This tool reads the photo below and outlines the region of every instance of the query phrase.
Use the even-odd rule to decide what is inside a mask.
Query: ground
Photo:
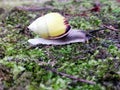
[[[119,90],[120,86],[120,14],[119,16],[120,10],[120,5],[119,1],[111,0],[98,0],[101,2],[94,2],[94,0],[71,0],[67,1],[61,0],[63,1],[57,0],[51,0],[41,3],[35,3],[37,2],[31,4],[25,3],[16,4],[18,8],[4,6],[4,3],[0,8],[0,49],[0,90],[47,90]],[[87,31],[88,32],[91,30],[99,29],[103,27],[103,25],[107,26],[111,26],[117,30],[104,29],[104,31],[100,31],[93,34],[94,36],[88,41],[84,43],[76,43],[62,46],[44,45],[40,45],[36,47],[31,47],[27,41],[32,38],[39,37],[37,35],[27,29],[27,26],[34,20],[38,17],[45,14],[49,12],[56,11],[68,18],[70,25],[74,28]],[[25,10],[25,8],[19,8],[18,6],[24,6],[22,5],[35,9],[33,10]],[[92,84],[83,81],[79,81],[78,78],[93,82]],[[40,10],[38,11],[34,8],[39,7]],[[70,75],[67,77],[63,74]],[[76,78],[71,79],[71,77],[78,77]]]

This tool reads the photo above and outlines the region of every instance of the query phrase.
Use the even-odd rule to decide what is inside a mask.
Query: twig
[[[86,33],[87,36],[92,37],[96,39],[96,36],[92,34],[97,32],[100,31],[107,29],[105,28],[99,28],[101,29],[91,30],[87,32]]]
[[[107,26],[108,25],[103,25],[104,27],[110,30],[114,31],[118,31],[118,29],[117,29],[111,25]]]
[[[38,7],[30,6],[32,7],[28,6],[30,7],[26,6],[20,6],[15,8],[18,10],[29,11],[34,11],[32,12],[37,11],[52,10],[58,10],[52,7]]]
[[[87,32],[89,33],[95,33],[99,31],[105,30],[107,28],[105,27],[101,28],[95,30],[91,30]]]
[[[92,33],[104,30],[108,29],[114,31],[118,31],[118,29],[117,29],[111,25],[107,26],[108,25],[103,25],[103,28],[100,28],[95,30],[91,30],[87,33]]]
[[[61,76],[63,76],[69,78],[73,80],[77,80],[77,81],[86,83],[94,85],[95,84],[97,84],[95,82],[86,80],[84,79],[78,78],[74,76],[61,72],[59,72],[55,69],[51,68],[47,66],[43,66],[41,67],[47,70],[57,74]]]
[[[103,25],[103,28],[100,28],[95,30],[91,30],[85,33],[89,36],[92,37],[96,38],[95,37],[93,34],[92,36],[92,34],[100,31],[108,29],[114,31],[118,31],[118,29],[117,29],[111,25],[107,26],[108,25]]]

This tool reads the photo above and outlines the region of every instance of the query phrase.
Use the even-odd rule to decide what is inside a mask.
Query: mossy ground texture
[[[1,14],[0,19],[1,17],[0,26],[0,89],[13,90],[119,90],[120,86],[120,3],[114,0],[100,0],[100,11],[90,11],[91,8],[93,8],[94,0],[74,0],[70,0],[67,2],[60,2],[54,0],[43,3],[45,4],[41,5],[37,4],[41,7],[49,7],[53,9],[49,9],[38,11],[31,11],[19,10],[13,7],[10,11],[5,11],[1,8],[0,12]],[[103,31],[97,32],[93,35],[96,37],[91,38],[88,42],[82,43],[77,43],[66,45],[61,46],[57,46],[49,45],[51,46],[44,45],[40,45],[36,47],[31,48],[27,41],[32,38],[39,37],[28,30],[27,27],[30,23],[38,17],[45,14],[49,12],[54,12],[52,11],[57,11],[61,13],[66,17],[67,17],[72,27],[78,29],[87,30],[87,31],[101,28],[102,25],[111,25],[119,31],[113,31],[107,29]],[[71,80],[71,79],[57,74],[48,70],[44,69],[44,67],[48,67],[53,68],[60,72],[63,72],[70,75],[90,81],[97,83],[93,85],[83,82],[79,82],[76,80]]]

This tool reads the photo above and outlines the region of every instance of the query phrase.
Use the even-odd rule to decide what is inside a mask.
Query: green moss
[[[112,31],[107,30],[103,32],[98,32],[94,35],[99,38],[99,40],[92,38],[89,42],[72,44],[61,46],[45,46],[41,45],[35,48],[30,48],[27,42],[28,39],[33,38],[34,35],[25,28],[32,22],[30,21],[34,20],[38,15],[42,15],[42,13],[38,14],[38,12],[28,12],[12,9],[5,17],[1,22],[0,33],[0,63],[6,67],[10,69],[8,76],[11,76],[7,80],[5,79],[3,84],[5,88],[10,89],[19,89],[24,88],[28,90],[118,90],[119,86],[120,75],[119,74],[120,70],[119,68],[120,60],[119,37],[120,33]],[[93,7],[93,2],[89,0],[84,0],[78,3],[71,1],[67,3],[60,3],[56,2],[51,5],[56,8],[62,10],[66,17],[69,17],[71,26],[78,29],[88,30],[99,29],[102,24],[115,25],[119,30],[119,10],[115,9],[120,7],[115,1],[111,1],[101,0],[101,12],[86,12],[87,16],[77,16],[78,13],[82,14],[82,10],[75,7],[81,7],[84,9],[89,9]],[[48,65],[49,67],[54,68],[61,72],[64,72],[71,75],[88,80],[96,82],[96,85],[91,85],[81,82],[76,82],[76,80],[72,80],[63,76],[60,76],[43,68],[44,65]],[[4,73],[6,75],[8,69],[4,69]],[[71,9],[70,15],[65,15],[70,11]],[[51,12],[49,9],[47,12]],[[47,11],[43,11],[44,14]],[[3,70],[0,67],[0,71]]]

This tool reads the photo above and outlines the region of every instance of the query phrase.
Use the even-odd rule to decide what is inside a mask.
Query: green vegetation
[[[92,38],[89,42],[81,43],[77,43],[61,46],[46,46],[40,45],[34,48],[30,48],[29,43],[28,45],[27,40],[31,38],[37,37],[33,32],[28,31],[26,27],[37,17],[43,14],[48,12],[52,12],[54,10],[45,10],[38,12],[34,12],[18,10],[13,8],[13,9],[6,13],[3,13],[1,17],[5,17],[0,20],[0,79],[0,83],[4,89],[17,90],[74,90],[119,90],[120,86],[120,31],[111,31],[107,29],[104,31],[95,33],[96,38]],[[53,0],[51,5],[50,1],[44,4],[50,5],[57,9],[61,12],[68,18],[72,27],[77,29],[88,30],[97,29],[104,24],[107,25],[111,25],[120,30],[120,4],[113,0],[100,0],[101,7],[100,8],[100,12],[93,12],[87,11],[85,14],[87,15],[80,15],[85,11],[93,7],[93,0],[84,0],[76,2],[71,0],[70,2],[65,2],[59,3]],[[52,72],[47,70],[42,67],[46,66],[57,69],[60,72],[64,72],[71,75],[84,79],[92,81],[97,83],[95,85],[91,85],[83,82],[78,82]]]

